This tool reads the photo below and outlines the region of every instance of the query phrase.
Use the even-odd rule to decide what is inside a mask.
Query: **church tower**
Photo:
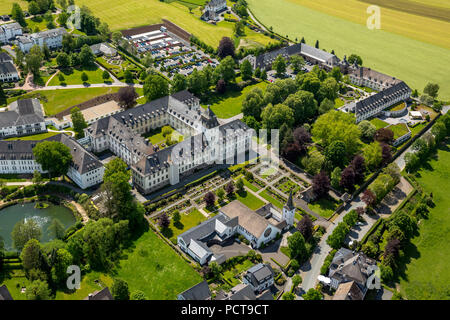
[[[296,209],[293,203],[293,198],[292,191],[291,189],[288,200],[286,204],[283,208],[282,213],[282,219],[286,221],[286,222],[289,226],[293,226],[294,225],[294,221],[295,211]]]

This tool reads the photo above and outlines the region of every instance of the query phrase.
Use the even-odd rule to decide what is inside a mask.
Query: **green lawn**
[[[165,137],[163,136],[162,132],[162,128],[158,128],[156,129],[151,131],[142,136],[146,138],[154,145],[159,145],[161,149],[164,148],[161,144],[166,142],[168,138],[173,139],[178,142],[181,136],[183,140],[183,137],[179,132],[172,128],[173,130],[172,134]],[[164,145],[167,146],[167,144]]]
[[[90,272],[82,277],[80,288],[74,292],[69,292],[57,291],[55,299],[58,300],[82,300],[86,298],[91,293],[101,290],[105,287],[109,287],[110,291],[113,283],[113,278],[109,275],[98,272]]]
[[[356,11],[353,3],[339,9],[359,18],[360,23],[355,22],[332,15],[339,10],[331,10],[327,13],[321,12],[328,10],[326,4],[321,4],[323,9],[312,9],[302,5],[301,0],[248,0],[249,6],[253,13],[259,21],[282,35],[289,35],[292,39],[304,37],[307,44],[314,45],[316,40],[320,40],[320,47],[329,51],[334,50],[340,59],[355,52],[362,57],[364,65],[378,71],[405,81],[412,88],[421,91],[429,81],[440,84],[441,88],[439,95],[440,99],[450,100],[450,86],[445,85],[448,81],[448,73],[446,68],[442,68],[443,65],[450,65],[450,53],[448,31],[445,35],[444,28],[437,26],[434,30],[424,31],[431,23],[424,24],[420,27],[412,27],[411,24],[420,19],[412,15],[408,15],[408,19],[401,19],[402,24],[397,24],[397,30],[390,32],[383,28],[387,21],[382,18],[382,29],[369,30],[366,25],[366,21],[369,16],[365,11],[368,5],[364,3],[364,10]],[[414,34],[421,34],[422,41],[413,39]],[[405,30],[408,35],[400,35],[393,32]],[[333,1],[332,7],[338,7],[341,2]],[[432,38],[434,43],[422,42]],[[383,11],[383,17],[389,15],[388,11]],[[401,12],[396,11],[399,15],[403,16]],[[427,64],[421,63],[426,60]]]
[[[117,277],[123,279],[128,283],[130,292],[137,290],[143,291],[149,300],[171,300],[176,299],[177,295],[203,280],[201,276],[171,248],[151,230],[140,237],[134,244],[133,248],[126,252],[127,258],[120,261],[120,266],[117,271]]]
[[[203,214],[196,209],[187,214],[181,212],[181,218],[180,223],[174,225],[174,221],[172,219],[168,229],[162,231],[163,234],[168,238],[175,244],[177,243],[177,236],[190,229],[196,226],[207,219]]]
[[[226,270],[223,274],[223,278],[224,278],[231,282],[233,286],[235,286],[242,282],[234,276],[236,276],[244,272],[250,268],[254,265],[250,260],[246,260],[242,263],[238,264],[235,266],[230,270]]]
[[[242,178],[242,179],[244,183],[245,186],[251,190],[255,192],[259,191],[260,189],[261,188],[251,183],[243,177]]]
[[[27,10],[28,6],[28,2],[24,0],[1,0],[0,3],[0,15],[2,15],[11,14],[12,8],[12,4],[14,3],[18,3],[24,11]]]
[[[261,82],[256,84],[245,87],[242,91],[228,91],[222,95],[216,93],[210,94],[207,102],[201,106],[205,108],[210,105],[213,112],[220,118],[224,119],[229,118],[241,113],[242,103],[247,93],[251,91],[254,88],[258,87],[264,90],[268,84],[265,82]]]
[[[236,192],[236,198],[245,205],[249,208],[253,210],[257,210],[258,209],[264,205],[264,202],[249,192],[247,191],[242,192],[244,193],[240,193]]]
[[[21,288],[29,285],[29,280],[25,276],[24,270],[12,270],[10,271],[2,271],[0,274],[0,286],[6,285],[10,293],[14,300],[26,300],[26,295],[21,293]]]
[[[383,128],[389,125],[388,123],[382,120],[377,118],[374,118],[369,121],[375,126],[377,130],[381,128]]]
[[[426,123],[421,123],[415,126],[410,128],[412,135],[413,136],[417,135],[420,131],[426,127]]]
[[[339,203],[330,197],[322,197],[312,203],[309,203],[308,206],[311,210],[315,212],[321,216],[325,218],[329,218],[332,215],[339,205]]]
[[[81,80],[81,76],[83,72],[87,74],[88,79],[85,83],[93,84],[102,83],[105,81],[102,77],[103,71],[95,65],[94,67],[84,68],[69,68],[60,70],[59,74],[52,79],[48,85],[51,86],[56,86],[64,84],[68,85],[72,85],[83,84],[83,81]],[[64,79],[63,83],[59,81],[59,75],[63,73]]]
[[[43,104],[46,115],[49,116],[54,115],[66,109],[75,105],[86,101],[95,97],[109,93],[113,93],[118,91],[121,87],[108,87],[102,88],[89,88],[71,89],[49,90],[38,90],[25,94],[21,96],[8,99],[8,104],[18,99],[37,98],[41,97],[41,101]]]
[[[394,139],[396,139],[408,133],[408,128],[406,124],[400,123],[398,124],[389,126],[389,129],[393,131],[394,135]]]
[[[60,133],[54,132],[45,132],[47,133],[43,133],[32,135],[20,137],[16,137],[5,139],[4,140],[43,140],[52,136],[59,134]]]
[[[450,238],[449,225],[450,227],[450,199],[448,195],[448,187],[450,179],[450,146],[448,143],[445,148],[441,148],[438,152],[438,158],[430,160],[418,174],[418,181],[425,191],[433,193],[433,200],[436,206],[430,210],[428,219],[421,221],[419,228],[419,236],[412,239],[411,243],[404,253],[412,259],[406,267],[405,277],[400,280],[401,291],[409,300],[422,299],[435,299],[450,300],[450,294],[449,288],[450,278],[450,252],[449,248]]]
[[[280,202],[280,201],[271,196],[271,195],[267,190],[263,190],[259,195],[271,203],[276,207],[280,209],[283,208],[284,204]]]

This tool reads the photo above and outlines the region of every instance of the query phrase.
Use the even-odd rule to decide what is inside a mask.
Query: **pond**
[[[24,219],[34,219],[38,224],[41,227],[42,235],[40,240],[42,243],[47,242],[53,239],[52,233],[48,231],[48,228],[54,219],[56,218],[63,224],[66,229],[75,224],[76,220],[71,210],[65,207],[51,204],[46,208],[40,209],[35,208],[35,203],[25,203],[11,206],[4,209],[0,210],[0,236],[3,238],[6,250],[13,250],[13,245],[11,235],[11,233],[16,223]]]

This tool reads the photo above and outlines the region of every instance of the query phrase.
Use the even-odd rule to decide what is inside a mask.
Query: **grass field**
[[[245,191],[241,193],[237,192],[236,193],[236,199],[238,200],[249,208],[253,210],[257,210],[258,209],[264,205],[264,202],[249,192]]]
[[[271,195],[267,190],[263,190],[259,195],[271,203],[276,207],[280,209],[283,208],[284,204],[279,201],[273,197]]]
[[[12,140],[42,140],[58,134],[60,133],[52,132],[45,132],[47,133],[42,133],[38,134],[25,136],[21,137],[16,137],[12,138],[4,139],[5,141]]]
[[[445,148],[441,148],[438,152],[438,157],[428,162],[419,172],[418,181],[426,192],[432,192],[434,202],[436,206],[430,209],[429,218],[420,222],[419,232],[419,236],[413,239],[405,252],[411,259],[410,263],[406,266],[405,277],[400,280],[400,285],[401,291],[409,300],[422,299],[435,299],[450,300],[450,294],[449,288],[450,278],[450,273],[448,267],[450,263],[450,252],[448,244],[450,243],[450,199],[448,196],[448,186],[450,179],[450,146],[448,143]]]
[[[234,116],[241,113],[242,103],[244,99],[248,92],[257,87],[263,90],[269,85],[265,82],[261,82],[256,84],[245,87],[242,91],[234,91],[228,90],[225,94],[221,95],[216,93],[209,95],[208,100],[202,107],[206,108],[208,104],[211,106],[211,110],[216,114],[218,118],[226,119]]]
[[[82,300],[87,297],[89,294],[102,289],[105,287],[109,287],[110,291],[113,283],[113,279],[108,275],[98,272],[91,272],[82,277],[81,285],[80,283],[80,289],[79,289],[72,293],[69,292],[57,291],[55,299],[58,300]]]
[[[64,80],[62,83],[69,85],[83,84],[83,81],[81,80],[81,76],[83,72],[87,74],[88,78],[86,82],[92,84],[102,83],[105,81],[102,77],[103,71],[96,66],[95,67],[85,68],[69,68],[61,70],[58,75],[55,75],[48,85],[51,86],[57,86],[62,84],[59,80],[59,74],[63,74]]]
[[[170,225],[166,230],[162,230],[162,233],[168,238],[175,244],[177,243],[177,236],[190,229],[196,226],[207,219],[203,214],[196,209],[187,214],[182,213],[180,223],[173,224],[175,223],[172,219]]]
[[[319,39],[320,47],[329,51],[333,49],[340,58],[355,53],[362,57],[364,65],[403,80],[412,88],[422,91],[427,82],[435,82],[441,85],[440,99],[450,99],[450,86],[448,86],[448,70],[441,65],[450,65],[450,38],[448,34],[450,23],[382,8],[382,30],[369,30],[366,26],[367,16],[366,11],[368,4],[354,0],[333,1],[329,0],[281,0],[277,1],[265,0],[248,0],[252,13],[268,27],[272,26],[275,31],[283,35],[288,35],[292,38],[298,38],[305,37],[307,44],[313,45]]]
[[[120,87],[107,87],[103,88],[89,88],[71,89],[49,90],[50,91],[43,90],[39,90],[16,97],[8,100],[8,104],[19,98],[22,99],[37,97],[37,93],[42,97],[41,102],[43,104],[46,115],[49,116],[54,115],[68,108],[103,94],[117,92]],[[46,98],[46,101],[42,100]]]
[[[0,15],[2,15],[11,14],[12,8],[12,4],[14,3],[18,3],[24,11],[27,10],[28,6],[28,2],[24,0],[1,0],[0,3]]]
[[[216,48],[221,38],[225,36],[232,37],[233,33],[233,23],[224,21],[214,25],[209,24],[200,20],[199,16],[189,13],[188,6],[177,2],[165,3],[158,0],[148,0],[144,1],[138,0],[128,0],[125,5],[123,1],[115,0],[77,0],[77,6],[87,5],[95,15],[108,24],[113,31],[125,29],[151,24],[160,23],[163,18],[171,21],[187,31],[199,37],[206,43]],[[267,43],[273,40],[248,30],[248,37],[257,37],[261,41]]]
[[[383,128],[389,125],[390,124],[382,120],[377,118],[374,118],[370,120],[370,124],[371,123],[375,126],[377,130],[381,128]]]
[[[389,130],[390,129],[393,131],[394,135],[394,139],[397,139],[402,136],[408,133],[408,129],[407,125],[403,123],[399,123],[399,124],[389,126]]]
[[[154,300],[175,300],[178,294],[198,283],[202,280],[201,276],[186,262],[179,256],[151,230],[140,237],[134,244],[133,248],[126,252],[127,259],[121,261],[116,276],[124,280],[128,283],[130,292],[137,290],[142,290],[145,294],[147,299]]]
[[[325,218],[329,218],[332,215],[339,205],[340,204],[330,197],[325,197],[327,198],[321,198],[313,202],[308,204],[308,207],[313,211]]]

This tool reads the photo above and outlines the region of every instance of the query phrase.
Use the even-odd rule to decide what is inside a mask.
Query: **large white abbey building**
[[[225,163],[227,159],[244,155],[250,149],[253,131],[238,119],[220,126],[215,115],[209,108],[202,109],[197,98],[186,90],[150,102],[99,120],[84,130],[94,153],[109,150],[121,158],[131,167],[133,183],[140,192],[147,194],[167,185],[177,184],[183,178],[195,171],[216,163]],[[142,137],[143,134],[166,125],[170,125],[184,136],[183,141],[161,150]]]

